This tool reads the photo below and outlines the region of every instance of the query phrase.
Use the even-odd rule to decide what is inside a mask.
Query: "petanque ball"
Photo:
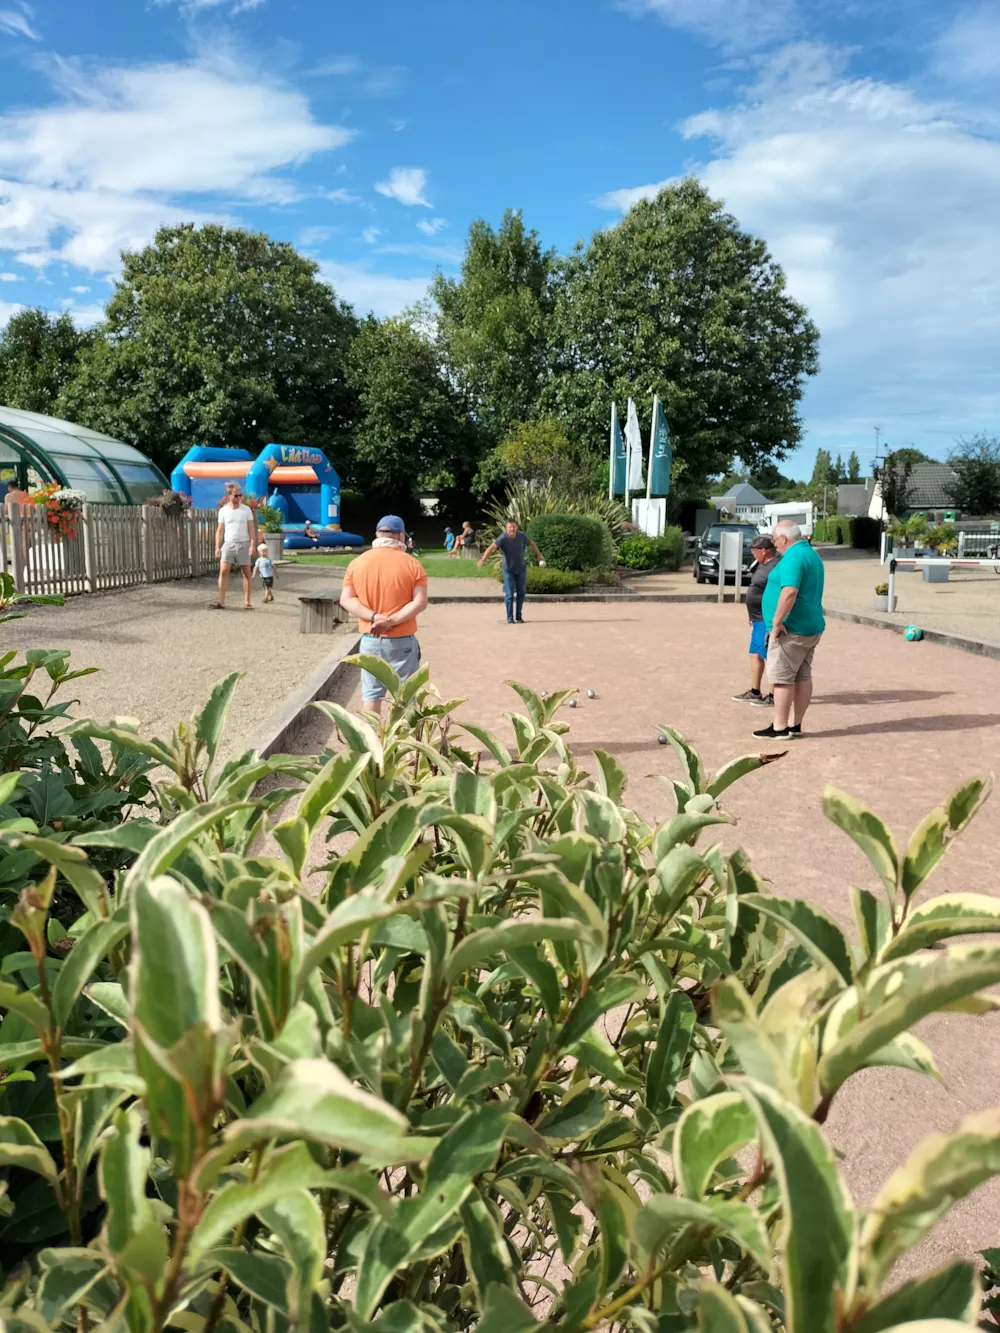
[[[668,744],[668,738],[664,735],[658,735],[658,742],[660,745],[664,745]]]
[[[568,706],[571,708],[577,708],[578,704],[576,699],[570,699],[568,702]]]
[[[923,631],[917,625],[909,625],[904,632],[904,636],[907,641],[920,641],[923,637]]]
[[[595,692],[592,688],[588,688],[587,693],[587,697],[593,700],[596,696]]]
[[[541,697],[544,698],[548,697],[548,693],[550,693],[546,690],[542,690],[541,693]]]

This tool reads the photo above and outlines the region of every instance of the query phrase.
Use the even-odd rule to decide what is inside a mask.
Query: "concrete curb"
[[[563,603],[615,603],[613,604],[717,602],[717,593],[676,594],[672,593],[637,593],[633,591],[604,593],[529,594],[525,600],[526,604]],[[503,600],[501,596],[436,594],[429,597],[429,605],[493,604],[503,608]],[[724,600],[732,604],[735,595],[727,591]]]
[[[264,759],[276,753],[296,753],[294,742],[309,720],[309,706],[312,702],[330,698],[346,669],[342,660],[360,649],[360,636],[354,632],[346,635],[301,684],[288,694],[255,735],[250,738],[247,747],[256,750]]]
[[[935,643],[984,657],[1000,660],[1000,645],[987,643],[947,632],[924,629],[923,634],[923,641]],[[890,631],[902,635],[906,629],[905,625],[879,619],[872,615],[840,610],[824,607],[824,614],[830,617],[849,622]]]

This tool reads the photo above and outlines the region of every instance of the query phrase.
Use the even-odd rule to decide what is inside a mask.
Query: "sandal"
[[[225,609],[224,605],[218,602],[208,604],[210,609],[216,609],[223,610]]]

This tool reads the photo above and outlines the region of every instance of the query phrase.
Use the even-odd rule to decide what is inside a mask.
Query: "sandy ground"
[[[1000,745],[1000,662],[971,660],[961,652],[834,620],[822,643],[816,660],[817,700],[807,719],[809,737],[793,744],[786,757],[731,788],[723,803],[739,820],[726,844],[743,846],[777,893],[804,897],[826,909],[855,937],[848,895],[851,883],[876,889],[868,863],[850,840],[823,819],[819,800],[827,781],[869,802],[904,841],[926,812],[963,779],[995,768]],[[656,744],[657,723],[672,723],[697,747],[712,768],[759,745],[750,734],[770,713],[730,701],[746,684],[746,611],[730,604],[531,606],[528,624],[510,628],[493,606],[430,607],[422,619],[420,639],[434,682],[444,697],[468,697],[463,713],[511,740],[504,713],[522,705],[503,682],[515,678],[542,690],[576,686],[583,697],[577,710],[564,710],[578,752],[603,747],[619,757],[630,774],[629,800],[646,816],[660,819],[673,812],[672,794],[649,774],[677,772],[672,752]],[[892,1170],[927,1133],[953,1127],[961,1116],[1000,1104],[1000,1018],[948,1015],[925,1020],[919,1031],[936,1053],[944,1085],[897,1070],[873,1070],[856,1075],[834,1104],[827,1131],[846,1156],[845,1169],[858,1202],[868,1202]],[[956,1208],[907,1265],[910,1272],[1000,1242],[1000,1185],[993,1184]],[[1000,798],[996,796],[930,881],[935,893],[964,890],[998,894],[996,835]],[[360,705],[357,681],[345,688],[344,702]],[[323,745],[328,736],[320,723],[312,740]]]
[[[74,667],[97,666],[101,671],[72,683],[73,695],[81,701],[74,714],[104,721],[119,715],[138,717],[146,734],[166,734],[205,700],[214,684],[234,670],[245,673],[231,705],[229,749],[233,749],[260,727],[285,696],[333,648],[332,636],[299,634],[299,595],[329,592],[332,585],[326,570],[286,566],[277,572],[274,603],[264,607],[259,581],[253,587],[253,612],[242,611],[242,589],[230,586],[225,612],[207,609],[215,594],[215,582],[208,579],[151,585],[121,592],[71,598],[64,607],[34,607],[23,620],[7,623],[0,630],[0,643],[5,649],[70,648]]]

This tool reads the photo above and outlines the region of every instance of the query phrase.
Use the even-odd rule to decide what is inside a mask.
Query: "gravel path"
[[[205,699],[215,683],[234,670],[246,673],[232,701],[229,749],[235,749],[265,721],[288,692],[332,649],[331,636],[299,634],[299,595],[328,592],[332,586],[326,570],[286,566],[277,571],[274,603],[264,607],[259,582],[254,583],[254,610],[242,611],[242,588],[230,588],[225,612],[209,610],[216,591],[213,579],[147,585],[126,591],[70,598],[64,607],[34,607],[25,618],[0,626],[0,647],[6,650],[38,647],[71,649],[74,667],[97,666],[101,671],[72,683],[80,704],[74,714],[105,721],[114,716],[137,716],[147,734],[167,733]]]

